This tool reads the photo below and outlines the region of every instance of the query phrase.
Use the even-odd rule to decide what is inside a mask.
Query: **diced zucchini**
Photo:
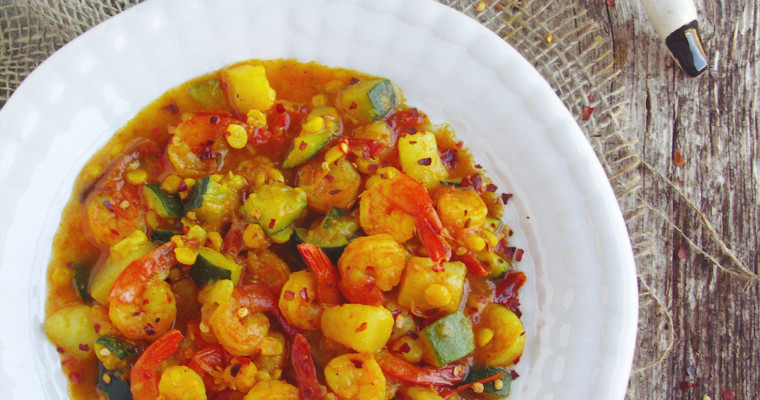
[[[178,193],[170,193],[165,191],[157,184],[148,184],[144,186],[143,191],[147,201],[148,207],[162,217],[167,218],[175,218],[183,216],[183,204]]]
[[[137,350],[133,344],[123,339],[109,335],[105,335],[98,338],[95,343],[101,345],[121,360],[131,356],[137,354]]]
[[[443,180],[448,179],[448,171],[442,162],[439,154],[435,134],[427,131],[421,131],[414,134],[402,136],[398,140],[398,144],[399,158],[403,172],[407,174],[413,178],[426,188],[430,188],[438,184]]]
[[[283,168],[291,168],[302,164],[312,158],[319,150],[325,146],[333,136],[339,134],[342,127],[340,117],[336,109],[332,107],[323,107],[312,110],[307,116],[302,124],[301,132],[293,140],[291,148],[282,165]]]
[[[462,178],[449,178],[445,179],[442,179],[441,184],[452,186],[461,187],[462,183]]]
[[[321,221],[317,221],[310,229],[300,228],[295,228],[295,240],[298,244],[306,242],[311,243],[323,249],[328,256],[336,263],[346,245],[355,237],[359,231],[358,217],[346,211],[336,207],[331,207],[328,213]]]
[[[101,396],[101,393],[106,400],[131,400],[133,399],[130,387],[130,381],[126,380],[126,375],[120,369],[110,370],[106,369],[102,363],[98,363],[98,380],[96,386],[97,393]]]
[[[463,295],[465,277],[467,270],[465,265],[460,262],[444,262],[441,269],[435,268],[435,264],[430,258],[412,257],[407,263],[400,285],[398,299],[399,304],[410,309],[414,307],[417,311],[425,313],[436,311],[453,312],[457,310]],[[451,300],[445,304],[431,304],[426,294],[432,285],[445,288]]]
[[[502,276],[511,269],[511,264],[506,258],[499,255],[491,251],[487,251],[477,254],[477,258],[480,263],[490,271],[489,277],[494,279]]]
[[[458,310],[438,320],[422,330],[420,337],[424,338],[424,342],[427,346],[425,351],[423,357],[428,363],[438,366],[444,366],[465,356],[475,350],[474,337],[472,328],[462,312]]]
[[[80,297],[85,304],[93,299],[87,291],[89,276],[91,271],[91,267],[84,263],[78,263],[73,266],[74,276],[74,284]]]
[[[235,284],[239,284],[242,271],[242,267],[215,250],[205,247],[203,247],[198,250],[196,261],[191,267],[189,271],[191,277],[200,287],[212,282],[219,280],[229,279]]]
[[[343,115],[345,115],[353,122],[357,124],[363,124],[373,122],[383,118],[393,111],[398,104],[399,96],[397,96],[397,90],[389,80],[378,79],[374,80],[365,81],[350,85],[342,89],[338,95],[336,102]]]
[[[127,237],[111,247],[108,257],[103,264],[95,267],[90,274],[89,288],[89,292],[92,297],[101,304],[108,305],[108,295],[114,283],[123,270],[133,261],[141,257],[154,249],[156,245],[150,242],[145,234],[141,231],[135,231]]]
[[[173,236],[179,235],[183,234],[181,232],[168,230],[157,230],[151,230],[150,241],[160,245],[170,241]]]
[[[289,227],[303,212],[307,206],[307,195],[301,188],[293,188],[281,183],[275,182],[260,186],[256,192],[249,195],[241,209],[242,216],[252,223],[257,222],[267,234],[271,236]]]
[[[184,212],[192,210],[199,207],[203,204],[203,197],[207,190],[211,177],[207,176],[202,178],[195,182],[188,198],[187,202],[184,206]]]
[[[243,64],[224,69],[221,73],[221,80],[227,84],[227,90],[229,102],[234,105],[237,110],[241,115],[245,115],[252,109],[263,111],[269,110],[275,102],[276,94],[269,84],[264,66],[259,65],[255,66],[251,65]]]
[[[190,87],[188,91],[191,97],[208,108],[217,109],[222,109],[228,106],[226,95],[222,89],[219,80],[209,80],[198,85]]]
[[[497,390],[495,386],[495,381],[491,381],[483,384],[484,388],[483,392],[497,397],[503,398],[510,395],[511,377],[510,371],[503,368],[499,368],[484,366],[472,366],[466,378],[462,383],[463,385],[476,382],[500,374],[505,374],[500,379],[503,385],[502,388]]]

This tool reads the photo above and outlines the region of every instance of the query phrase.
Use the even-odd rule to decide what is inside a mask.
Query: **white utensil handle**
[[[697,13],[696,8],[692,0],[642,0],[642,3],[648,15],[650,20],[659,36],[664,40],[672,33],[687,24],[697,19]]]

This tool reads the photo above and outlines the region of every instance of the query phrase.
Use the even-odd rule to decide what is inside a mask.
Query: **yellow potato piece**
[[[383,307],[372,306],[359,304],[345,304],[340,306],[326,308],[322,313],[321,322],[321,329],[325,336],[359,352],[375,353],[383,348],[390,336],[394,322],[391,312]]]
[[[222,80],[228,85],[228,94],[230,101],[243,116],[253,109],[261,111],[265,111],[269,109],[273,106],[275,100],[276,94],[269,84],[264,67],[259,65],[255,66],[245,64],[228,68],[222,71],[221,76]]]
[[[435,265],[430,258],[414,257],[408,261],[400,286],[398,300],[399,304],[415,312],[427,312],[433,309],[448,312],[453,312],[457,310],[463,294],[466,271],[465,265],[460,262],[444,262],[442,271],[434,269]],[[448,302],[444,304],[440,301],[430,302],[432,296],[439,292],[444,292],[444,288]]]

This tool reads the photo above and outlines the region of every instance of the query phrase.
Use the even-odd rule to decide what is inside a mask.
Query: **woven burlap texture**
[[[437,0],[472,17],[499,35],[527,58],[546,79],[576,118],[591,143],[613,186],[629,229],[639,272],[646,271],[647,257],[656,246],[657,237],[651,230],[658,218],[672,224],[665,212],[651,207],[645,195],[640,193],[642,168],[653,170],[655,178],[667,179],[642,160],[637,153],[637,142],[627,118],[630,105],[622,94],[624,90],[615,79],[621,73],[615,68],[611,43],[601,37],[599,27],[576,1],[556,0],[529,1],[525,0]],[[20,0],[0,0],[0,107],[27,75],[57,49],[98,23],[136,4],[139,0]],[[673,331],[667,306],[658,294],[651,291],[640,274],[641,301],[640,320],[645,324],[660,319],[664,325],[661,351],[657,354],[637,353],[633,370],[640,371],[662,360],[673,343]]]

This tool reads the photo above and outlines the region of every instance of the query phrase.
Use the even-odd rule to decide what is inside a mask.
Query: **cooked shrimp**
[[[224,138],[228,127],[233,124],[242,126],[243,122],[225,116],[215,115],[201,115],[180,123],[176,128],[175,132],[166,149],[167,156],[179,175],[196,178],[220,171],[223,167],[225,155],[232,149]]]
[[[458,240],[464,241],[468,235],[477,234],[486,226],[486,218],[488,214],[488,210],[487,206],[481,197],[473,189],[464,189],[448,186],[440,189],[436,194],[436,209],[441,220],[443,226]]]
[[[109,171],[84,192],[82,201],[86,203],[88,225],[95,241],[101,245],[111,246],[130,234],[136,229],[145,231],[146,227],[144,207],[137,207],[140,201],[139,187],[126,182],[124,175],[130,164],[143,158],[158,155],[159,150],[155,143],[142,139],[135,144],[118,159],[114,162]]]
[[[257,383],[248,393],[243,400],[300,400],[299,391],[296,387],[280,380],[265,380]]]
[[[383,304],[384,298],[382,291],[389,291],[399,283],[406,263],[406,251],[389,234],[378,234],[376,235],[360,237],[355,239],[347,245],[338,262],[338,269],[340,273],[340,289],[349,301],[356,303],[379,305]]]
[[[118,330],[128,338],[134,340],[149,340],[161,335],[173,326],[176,314],[176,302],[170,286],[164,280],[168,275],[170,268],[177,263],[174,251],[176,244],[170,241],[129,264],[116,280],[109,293],[109,317]]]
[[[130,374],[131,378],[130,389],[134,400],[156,400],[159,395],[159,376],[158,369],[161,364],[168,359],[176,352],[183,337],[179,331],[175,330],[171,330],[159,338],[154,342],[145,350],[132,367]]]
[[[318,284],[317,278],[312,271],[305,270],[292,273],[282,289],[279,300],[279,308],[288,322],[295,327],[306,330],[316,330],[320,328],[320,320],[323,309],[323,305],[318,300],[317,288]]]
[[[385,400],[386,388],[386,380],[383,372],[372,354],[355,353],[342,355],[332,359],[324,368],[325,378],[328,387],[342,400]]]
[[[235,169],[235,173],[245,177],[248,182],[256,188],[268,183],[275,183],[273,182],[286,183],[282,173],[269,158],[262,156],[256,156],[251,159],[247,159],[241,162]]]
[[[300,167],[297,174],[298,186],[306,192],[309,207],[323,213],[327,213],[332,206],[349,210],[357,199],[361,182],[361,176],[345,157],[341,157],[326,169],[324,168],[321,159],[315,159]]]
[[[229,300],[220,304],[213,312],[209,320],[209,325],[221,345],[231,354],[241,356],[247,356],[255,354],[260,351],[260,346],[269,332],[270,322],[267,316],[262,313],[273,310],[276,306],[275,296],[267,287],[256,285],[244,285],[235,287]]]
[[[435,210],[431,199],[426,189],[412,178],[397,170],[382,169],[379,173],[386,178],[377,180],[363,193],[360,203],[360,223],[365,232],[370,235],[384,233],[391,235],[397,242],[402,243],[410,239],[416,230],[422,244],[428,253],[429,257],[439,264],[450,259],[451,255],[451,250],[444,237],[444,230],[438,215]]]

